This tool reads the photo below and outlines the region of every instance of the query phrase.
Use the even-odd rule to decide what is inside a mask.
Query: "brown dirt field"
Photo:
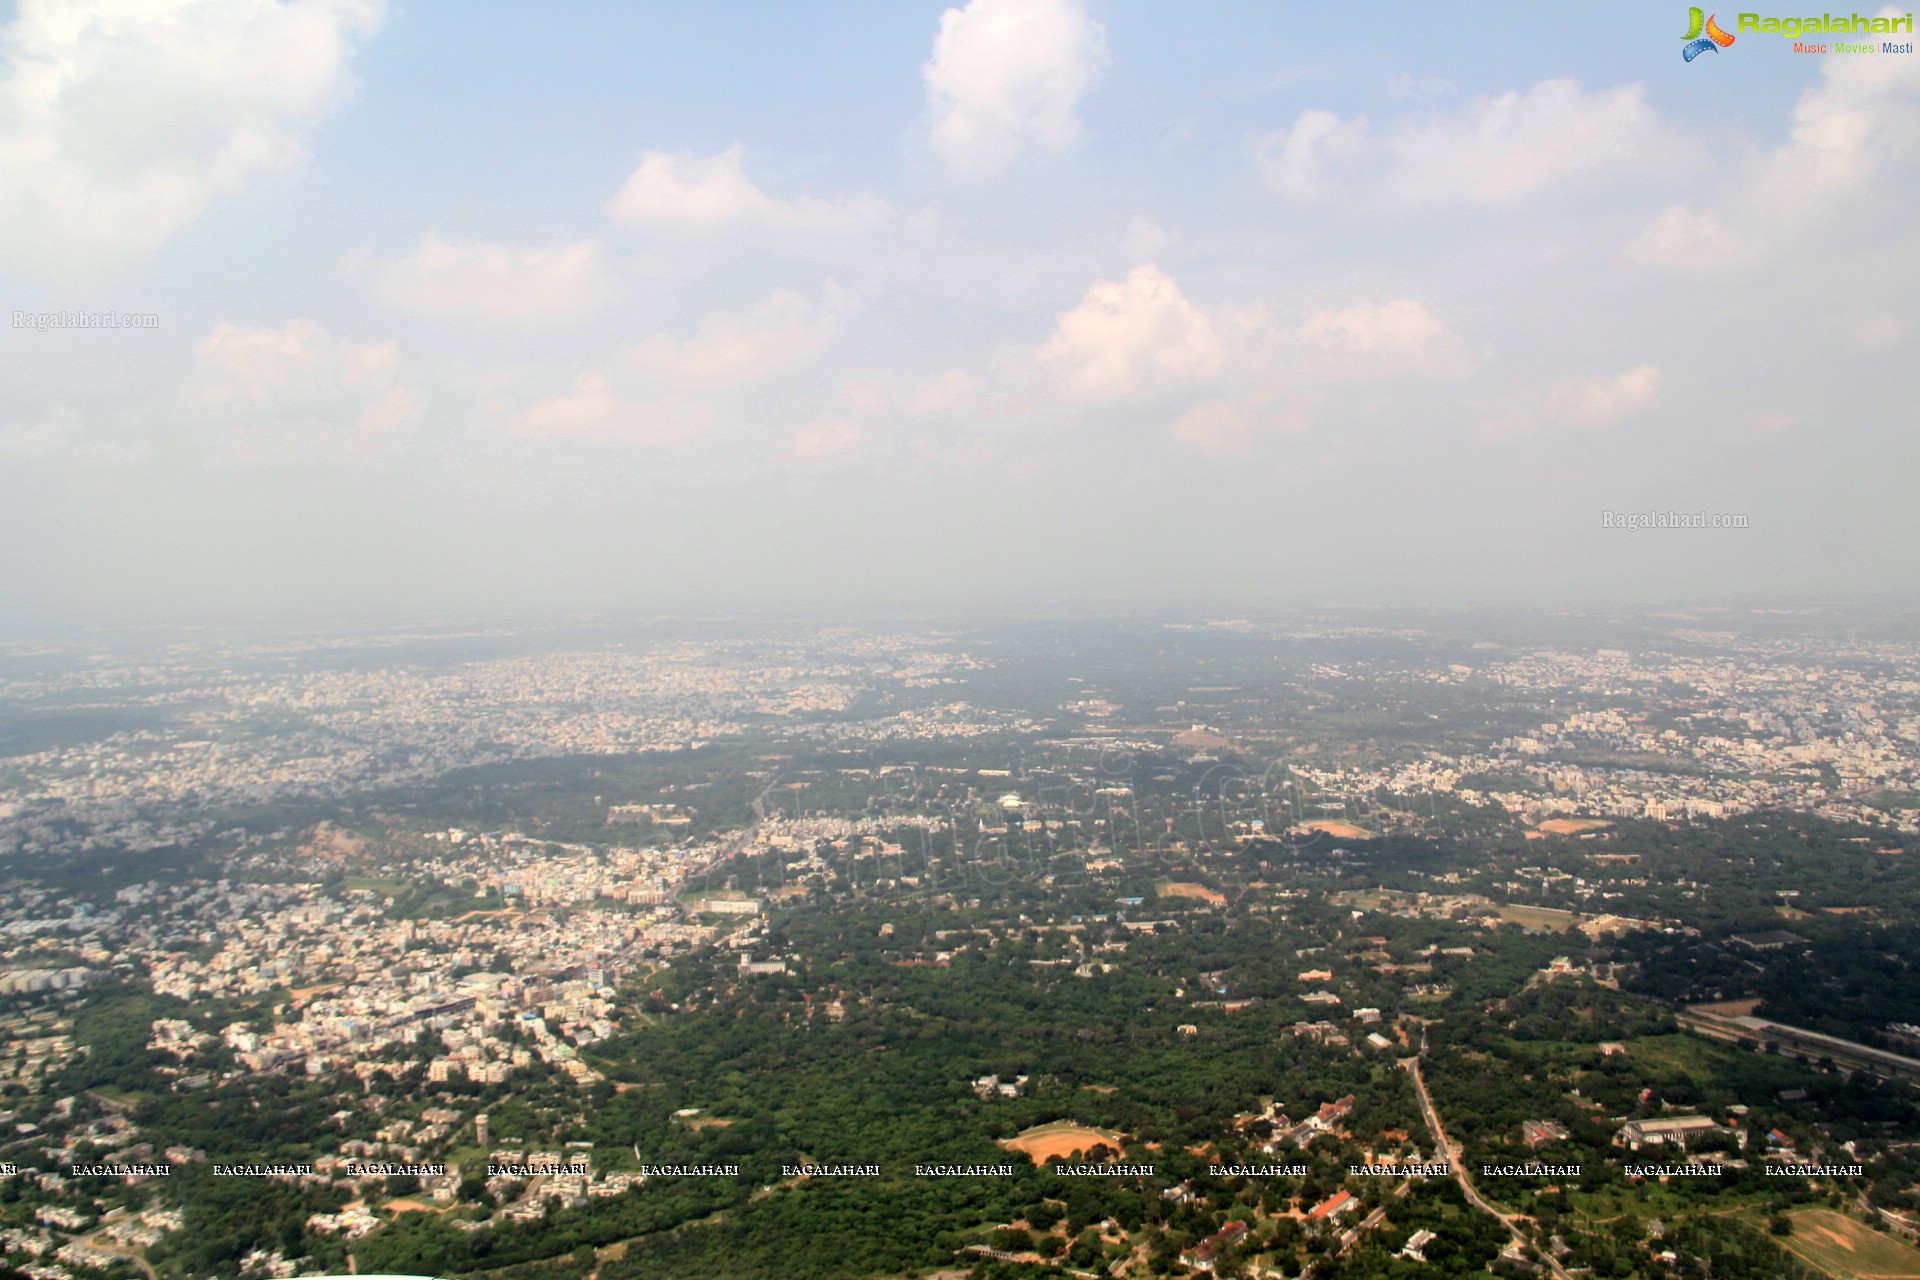
[[[1200,884],[1188,882],[1172,882],[1157,887],[1157,896],[1196,898],[1217,906],[1225,905],[1226,900],[1225,896]]]
[[[1002,1146],[1026,1155],[1038,1166],[1052,1158],[1069,1158],[1077,1152],[1082,1154],[1097,1145],[1104,1145],[1117,1151],[1122,1147],[1125,1135],[1072,1125],[1043,1126],[1002,1142]]]
[[[360,855],[367,847],[367,841],[358,835],[338,828],[328,821],[320,821],[314,828],[307,843],[299,851],[309,856],[331,862],[341,861]]]
[[[1609,821],[1594,819],[1555,819],[1542,822],[1538,825],[1538,830],[1557,835],[1573,835],[1588,831],[1604,829],[1612,825]]]
[[[1171,741],[1171,746],[1194,750],[1222,750],[1235,753],[1242,753],[1244,749],[1228,738],[1199,729],[1193,729],[1177,734]]]
[[[1369,839],[1373,835],[1370,831],[1348,822],[1325,819],[1316,819],[1297,824],[1291,829],[1297,832],[1315,832],[1347,839]]]
[[[1833,1246],[1849,1252],[1855,1251],[1855,1246],[1845,1237],[1829,1228],[1809,1223],[1800,1230],[1802,1234],[1820,1238]]]

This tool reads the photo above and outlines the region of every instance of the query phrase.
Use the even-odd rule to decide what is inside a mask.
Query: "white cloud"
[[[840,400],[852,409],[865,413],[878,413],[883,411],[887,404],[887,381],[877,377],[850,378],[840,385]]]
[[[758,381],[806,363],[821,349],[831,332],[837,295],[830,284],[821,305],[791,291],[779,291],[745,314],[722,312],[707,317],[693,337],[682,339],[660,334],[632,347],[624,354],[628,365],[637,372],[682,389],[723,390]]]
[[[912,394],[907,401],[909,411],[917,414],[936,415],[949,413],[977,399],[982,387],[982,380],[976,375],[961,369],[953,369],[935,377]]]
[[[601,266],[602,246],[593,239],[544,248],[517,249],[480,241],[449,242],[429,233],[409,256],[380,264],[376,276],[377,293],[388,304],[422,314],[530,323],[560,319],[589,310],[600,300],[604,285]]]
[[[1460,343],[1420,300],[1397,298],[1378,305],[1367,300],[1344,308],[1315,311],[1295,332],[1305,352],[1307,371],[1330,377],[1389,377],[1401,375],[1454,376],[1465,371],[1466,359]]]
[[[1831,57],[1821,61],[1819,82],[1804,91],[1795,106],[1789,139],[1732,182],[1717,210],[1698,212],[1683,206],[1668,207],[1626,247],[1629,257],[1649,264],[1692,269],[1722,268],[1752,264],[1814,226],[1838,206],[1871,193],[1876,179],[1897,175],[1903,185],[1888,188],[1889,203],[1898,206],[1911,201],[1911,154],[1920,141],[1920,62],[1911,57]]]
[[[246,328],[227,323],[218,324],[194,349],[202,375],[201,401],[211,409],[244,409],[275,405],[338,387],[357,394],[386,388],[399,364],[399,349],[393,342],[360,344],[337,338],[309,319],[293,319],[279,329]]]
[[[63,402],[53,402],[36,419],[12,422],[0,427],[0,458],[30,461],[58,459],[93,465],[121,466],[142,461],[150,452],[144,444],[106,441],[84,435],[85,419],[79,410]]]
[[[1173,437],[1196,446],[1209,456],[1228,456],[1245,457],[1251,453],[1252,425],[1249,416],[1243,408],[1228,400],[1214,399],[1197,404],[1178,418],[1169,429]]]
[[[674,397],[640,404],[618,397],[606,372],[591,370],[579,373],[573,390],[535,403],[508,422],[509,435],[530,440],[582,440],[596,443],[653,446],[671,445],[702,435],[712,427],[715,415],[709,407]]]
[[[1652,364],[1641,364],[1614,376],[1576,376],[1557,380],[1544,395],[1530,394],[1512,398],[1499,405],[1481,424],[1482,434],[1495,439],[1515,439],[1533,435],[1552,427],[1591,429],[1612,425],[1657,407],[1663,375],[1660,369]]]
[[[1364,116],[1347,122],[1331,111],[1311,110],[1303,113],[1290,128],[1274,131],[1256,142],[1256,162],[1273,190],[1291,200],[1304,201],[1331,194],[1346,168],[1364,155],[1368,139],[1368,124]]]
[[[1655,406],[1662,380],[1661,370],[1650,364],[1641,364],[1612,378],[1598,377],[1561,379],[1550,388],[1547,397],[1548,410],[1557,418],[1575,427],[1590,428],[1609,425]]]
[[[1053,332],[1034,354],[1035,364],[1057,376],[1067,399],[1084,403],[1110,402],[1150,395],[1183,386],[1208,385],[1218,388],[1215,399],[1196,404],[1173,427],[1175,436],[1214,454],[1243,451],[1255,430],[1296,430],[1306,422],[1295,408],[1278,409],[1303,389],[1319,382],[1391,379],[1407,376],[1451,378],[1464,375],[1470,364],[1460,339],[1417,299],[1396,299],[1317,311],[1289,330],[1280,328],[1264,305],[1225,305],[1208,310],[1192,302],[1160,267],[1150,263],[1135,267],[1123,281],[1096,281],[1076,307],[1058,314]]]
[[[45,457],[60,451],[69,445],[83,418],[78,411],[64,403],[53,403],[38,420],[27,422],[11,422],[0,428],[0,456],[31,457]]]
[[[784,200],[767,195],[745,175],[739,145],[711,157],[679,156],[664,151],[647,151],[606,208],[613,221],[626,224],[659,223],[706,227],[743,223],[803,229],[841,229],[872,225],[888,216],[887,206],[871,195],[830,201],[812,197]]]
[[[1324,109],[1304,112],[1290,128],[1275,131],[1256,141],[1256,162],[1271,187],[1288,199],[1307,200],[1341,193],[1399,206],[1504,203],[1587,172],[1642,163],[1662,147],[1657,118],[1638,84],[1588,92],[1572,79],[1550,79],[1528,89],[1468,101],[1459,111],[1403,117],[1384,130],[1372,130],[1365,118],[1345,119]]]
[[[932,119],[929,142],[950,168],[963,177],[982,177],[1004,167],[1028,144],[1056,150],[1076,142],[1081,134],[1076,108],[1081,98],[1098,83],[1111,60],[1102,26],[1088,17],[1078,0],[971,0],[964,9],[945,10],[931,57],[923,69]]]
[[[1637,262],[1696,270],[1717,270],[1742,265],[1754,259],[1756,247],[1715,213],[1696,213],[1679,205],[1665,210],[1651,222],[1627,248],[1628,255]]]
[[[1195,446],[1208,456],[1249,457],[1257,438],[1264,434],[1302,431],[1310,424],[1307,417],[1297,404],[1275,403],[1272,394],[1259,393],[1237,399],[1216,398],[1200,402],[1181,415],[1171,426],[1170,433],[1176,439]]]
[[[401,355],[395,343],[357,343],[336,337],[310,319],[294,319],[278,329],[248,328],[222,322],[195,347],[195,399],[202,418],[225,425],[231,455],[242,461],[272,461],[327,452],[369,453],[419,419],[412,394],[397,381]]]
[[[1523,196],[1559,180],[1602,168],[1640,163],[1660,144],[1657,118],[1638,84],[1588,92],[1572,79],[1550,79],[1528,90],[1472,100],[1458,114],[1430,117],[1397,132],[1388,145],[1395,164],[1385,183],[1388,197],[1409,204],[1443,203],[1496,204]]]
[[[353,41],[373,35],[385,17],[382,0],[321,0],[293,5],[263,0],[94,0],[85,4],[24,0],[0,38],[0,254],[16,265],[57,277],[99,277],[138,259],[190,226],[214,199],[237,192],[255,175],[285,169],[304,158],[304,135],[351,83],[346,65]]]
[[[1773,155],[1751,199],[1756,211],[1785,226],[1797,226],[1849,195],[1885,166],[1901,159],[1920,139],[1920,118],[1913,99],[1920,94],[1920,65],[1911,57],[1847,57],[1823,59],[1820,82],[1806,90],[1796,104],[1789,141]]]
[[[1184,297],[1175,282],[1155,264],[1137,265],[1123,282],[1098,281],[1075,308],[1059,314],[1054,333],[1035,354],[1038,361],[1064,373],[1070,395],[1080,400],[1102,400],[1130,396],[1164,387],[1213,378],[1221,372],[1226,360],[1225,344],[1211,316]]]
[[[864,434],[852,423],[842,419],[805,424],[794,432],[790,442],[790,459],[799,467],[812,469],[843,461],[857,453],[865,441]]]

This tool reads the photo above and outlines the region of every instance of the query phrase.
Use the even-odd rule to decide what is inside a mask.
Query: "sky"
[[[1735,42],[1685,61],[1683,4],[1144,4],[1116,0],[531,6],[332,0],[28,0],[0,15],[0,611],[19,629],[70,623],[920,608],[1020,611],[1095,602],[1663,603],[1910,596],[1919,588],[1920,56],[1907,52],[1807,52],[1715,13]],[[1631,528],[1630,516],[1732,517],[1742,528]],[[141,327],[61,324],[111,312]]]

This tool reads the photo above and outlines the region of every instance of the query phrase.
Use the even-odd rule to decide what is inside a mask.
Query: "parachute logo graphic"
[[[1682,51],[1683,59],[1689,63],[1701,53],[1727,48],[1734,43],[1735,37],[1720,28],[1712,15],[1705,15],[1703,10],[1697,7],[1689,7],[1688,31],[1681,38],[1687,42]]]

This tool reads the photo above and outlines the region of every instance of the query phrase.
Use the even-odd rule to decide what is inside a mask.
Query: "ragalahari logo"
[[[1733,44],[1736,38],[1718,26],[1713,15],[1707,15],[1699,7],[1689,7],[1688,31],[1681,38],[1687,42],[1682,51],[1684,60],[1690,62],[1701,53],[1723,49]]]

